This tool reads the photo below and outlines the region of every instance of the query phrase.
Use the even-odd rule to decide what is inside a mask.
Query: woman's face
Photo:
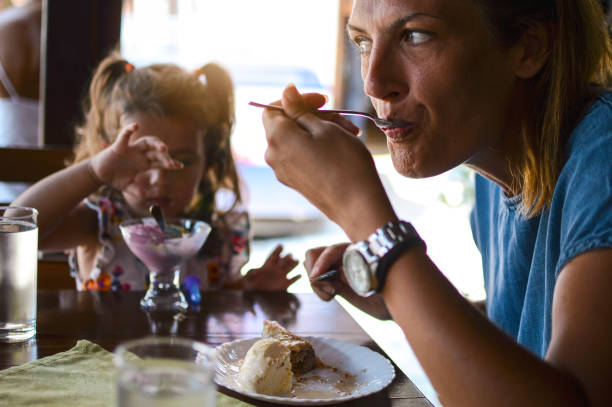
[[[156,136],[166,144],[171,157],[183,163],[184,167],[179,170],[151,169],[138,174],[133,183],[123,190],[123,195],[131,211],[138,216],[146,216],[150,205],[155,204],[159,205],[168,217],[180,216],[189,205],[196,191],[204,173],[204,151],[203,138],[200,130],[196,128],[193,122],[188,119],[160,117],[147,113],[138,113],[123,117],[124,125],[135,122],[139,122],[139,128],[134,135],[135,139],[147,135]]]
[[[385,119],[408,123],[407,127],[384,129],[394,165],[401,174],[413,177],[425,177],[439,174],[464,162],[476,165],[490,160],[489,155],[501,147],[503,135],[508,129],[512,95],[516,84],[514,69],[515,52],[511,49],[503,49],[492,39],[483,16],[470,0],[357,0],[347,28],[350,37],[360,50],[364,88],[379,116]]]

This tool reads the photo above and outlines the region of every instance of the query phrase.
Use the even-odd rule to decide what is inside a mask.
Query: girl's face
[[[503,143],[503,135],[512,134],[517,129],[510,125],[509,115],[513,105],[511,101],[516,92],[515,51],[498,45],[487,30],[486,21],[470,0],[356,0],[347,28],[352,41],[359,47],[364,88],[379,116],[385,119],[403,122],[409,126],[385,129],[388,145],[395,167],[401,174],[412,177],[425,177],[439,174],[464,162],[477,166],[494,161]]]
[[[121,192],[134,216],[149,216],[148,209],[150,205],[155,204],[159,205],[167,217],[176,217],[181,215],[191,202],[204,173],[204,148],[203,137],[200,131],[191,120],[180,118],[157,117],[151,113],[138,113],[124,116],[122,126],[135,122],[139,123],[139,128],[133,136],[134,140],[146,135],[155,136],[167,145],[169,154],[173,158],[183,163],[184,167],[179,170],[151,169],[138,174],[133,182]]]

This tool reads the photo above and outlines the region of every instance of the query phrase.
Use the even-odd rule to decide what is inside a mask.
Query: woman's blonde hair
[[[75,162],[91,157],[114,142],[121,128],[121,115],[139,112],[150,113],[160,117],[179,117],[193,120],[202,131],[204,139],[205,173],[189,212],[198,214],[201,219],[210,220],[215,210],[215,194],[221,188],[227,188],[235,194],[234,206],[241,201],[239,180],[230,145],[230,137],[235,121],[233,82],[228,72],[217,64],[209,63],[192,73],[174,64],[155,64],[137,68],[121,57],[118,52],[113,52],[101,62],[94,73],[84,105],[84,123],[76,128]]]
[[[550,205],[557,180],[564,164],[566,144],[573,129],[581,119],[592,98],[594,86],[607,87],[612,84],[612,49],[602,5],[596,0],[473,0],[483,11],[487,18],[494,37],[504,45],[511,45],[517,42],[527,28],[536,23],[545,23],[550,27],[552,35],[550,56],[543,70],[535,77],[530,79],[532,92],[529,99],[528,115],[523,122],[524,157],[520,166],[513,169],[516,183],[522,193],[522,208],[526,215],[533,216]]]

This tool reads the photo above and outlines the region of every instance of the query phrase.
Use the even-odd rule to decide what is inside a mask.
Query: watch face
[[[344,258],[343,265],[345,275],[350,286],[358,295],[366,295],[371,289],[371,284],[369,266],[361,254],[355,250],[349,250]]]

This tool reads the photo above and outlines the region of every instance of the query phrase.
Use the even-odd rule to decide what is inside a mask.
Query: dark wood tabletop
[[[167,336],[173,335],[195,339],[214,346],[233,340],[260,336],[264,320],[275,320],[300,336],[315,336],[331,338],[367,347],[384,355],[384,353],[336,301],[323,302],[313,294],[293,294],[285,292],[210,291],[203,294],[202,304],[199,310],[191,310],[184,314],[148,313],[142,310],[138,303],[144,292],[78,292],[73,290],[49,291],[40,290],[38,296],[37,334],[34,340],[22,343],[6,344],[0,342],[0,370],[67,350],[73,347],[79,339],[87,339],[112,352],[120,342],[154,334]],[[389,387],[373,395],[342,404],[348,406],[428,406],[432,405],[395,364],[396,377]],[[270,406],[274,405],[248,398],[224,388],[219,388],[221,392],[257,406]]]

